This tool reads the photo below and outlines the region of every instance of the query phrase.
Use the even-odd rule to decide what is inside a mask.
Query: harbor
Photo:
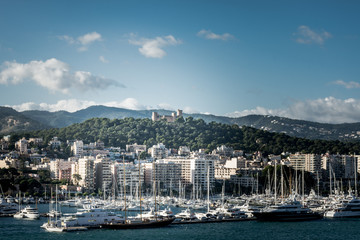
[[[39,227],[48,220],[42,216],[39,220],[20,220],[12,218],[0,218],[0,237],[2,240],[19,239],[56,239],[60,238],[66,240],[75,238],[80,239],[116,239],[120,237],[126,239],[181,239],[187,238],[212,240],[213,239],[255,239],[259,238],[264,239],[289,239],[289,235],[295,237],[301,235],[301,239],[356,239],[360,232],[358,227],[360,223],[360,219],[355,218],[347,219],[325,219],[307,222],[282,222],[284,223],[272,222],[244,221],[228,222],[213,222],[205,224],[173,224],[163,228],[149,229],[119,230],[97,229],[82,231],[58,233],[51,233]],[[46,205],[39,205],[39,212],[48,210]],[[64,207],[65,211],[75,211],[75,209]]]

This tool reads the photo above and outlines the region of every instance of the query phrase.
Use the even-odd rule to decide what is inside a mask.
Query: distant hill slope
[[[313,139],[336,140],[360,140],[360,123],[342,124],[328,124],[299,120],[295,120],[281,117],[257,115],[252,115],[236,118],[203,114],[184,114],[184,118],[190,116],[196,119],[202,118],[206,123],[213,121],[226,124],[236,124],[240,126],[248,126],[273,132],[284,133],[291,136]],[[65,127],[75,123],[80,123],[91,118],[100,117],[100,118],[121,119],[128,117],[137,118],[150,118],[153,111],[157,112],[161,115],[170,115],[173,111],[165,110],[132,110],[120,108],[100,106],[91,106],[91,107],[72,113],[64,111],[55,112],[39,111],[25,111],[20,113],[13,110],[15,112],[22,115],[28,119],[34,120],[37,124],[41,123],[44,126],[49,126],[57,128]],[[28,130],[38,129],[39,125],[33,126],[29,123],[27,126],[32,127]],[[6,131],[11,130],[8,126],[1,126],[0,133],[6,127]],[[1,115],[6,115],[6,111],[1,110]],[[18,128],[13,128],[13,131],[18,131]]]
[[[5,107],[0,107],[0,134],[6,134],[12,132],[19,132],[23,131],[36,130],[49,128],[48,124],[41,123],[18,112],[11,108]]]

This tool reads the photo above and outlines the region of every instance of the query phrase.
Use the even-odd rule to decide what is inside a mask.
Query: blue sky
[[[190,113],[196,112],[230,116],[243,116],[249,114],[265,114],[330,123],[360,122],[360,13],[360,2],[351,1],[177,1],[30,1],[0,0],[0,105],[10,106],[20,111],[34,109],[53,111],[61,110],[74,111],[93,105],[102,105],[138,109],[163,108],[173,110],[178,108]]]

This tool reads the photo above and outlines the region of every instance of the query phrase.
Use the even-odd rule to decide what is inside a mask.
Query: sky
[[[0,105],[12,107],[19,111],[31,110],[66,111],[73,112],[94,105],[101,105],[134,109],[181,109],[188,113],[202,113],[234,117],[256,114],[271,115],[327,123],[360,122],[360,1],[306,1],[275,1],[262,0],[244,1],[182,0],[162,1],[152,0],[110,1],[85,0],[39,1],[0,0]]]

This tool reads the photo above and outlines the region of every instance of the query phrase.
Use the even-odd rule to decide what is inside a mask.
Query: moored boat
[[[257,220],[262,221],[302,221],[317,220],[322,218],[322,214],[311,211],[309,208],[304,207],[299,201],[293,200],[285,203],[272,205],[257,212],[253,212],[253,214]]]
[[[350,201],[345,199],[345,200],[338,201],[335,205],[332,206],[330,210],[328,210],[324,213],[324,217],[331,218],[343,218],[360,217],[360,199],[353,197]]]
[[[101,224],[101,228],[116,229],[131,229],[150,228],[154,228],[165,227],[172,223],[175,219],[175,217],[169,217],[167,218],[156,219],[154,220],[146,219],[140,220],[142,219],[132,219],[134,220],[129,219],[125,221],[115,222],[110,222],[103,224]]]

